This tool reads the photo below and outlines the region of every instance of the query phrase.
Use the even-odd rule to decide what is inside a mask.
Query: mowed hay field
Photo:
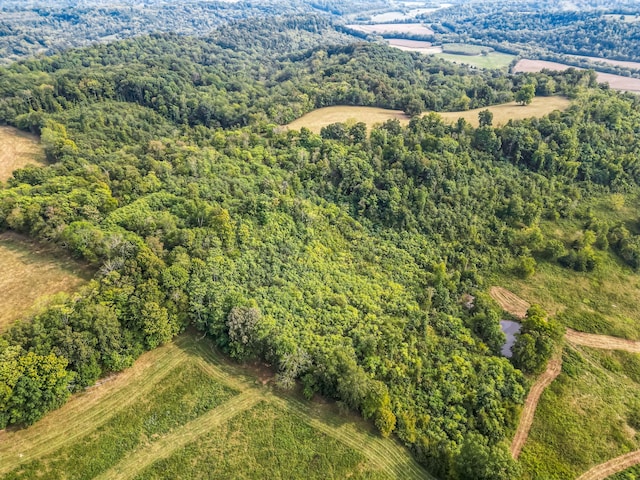
[[[324,126],[339,122],[364,122],[370,127],[395,118],[404,124],[408,124],[410,117],[400,110],[391,110],[373,107],[336,106],[317,109],[290,123],[285,127],[295,130],[305,127],[318,134]],[[567,98],[558,96],[549,97],[535,97],[532,103],[527,106],[521,106],[514,102],[459,112],[437,112],[446,122],[455,123],[459,118],[463,118],[476,128],[479,124],[478,113],[483,110],[487,109],[494,113],[493,124],[497,126],[505,124],[511,119],[516,120],[534,117],[541,117],[554,111],[567,109],[571,102]]]
[[[16,169],[21,168],[30,164],[34,165],[43,164],[45,160],[44,154],[40,146],[36,136],[23,132],[11,127],[0,126],[0,181],[6,181]]]
[[[0,278],[0,297],[2,301],[0,311],[0,333],[4,330],[13,322],[29,311],[40,298],[61,292],[71,292],[91,277],[91,272],[82,264],[70,259],[56,249],[32,242],[25,238],[11,233],[0,234],[0,267],[2,271]]]
[[[595,466],[640,447],[640,355],[617,351],[605,351],[566,345],[563,354],[562,374],[543,392],[537,408],[530,433],[519,458],[524,471],[523,479],[529,480],[546,479],[574,479]]]
[[[74,397],[64,406],[27,429],[0,432],[0,477],[13,479],[48,478],[89,478],[112,479],[155,478],[390,478],[429,478],[404,447],[392,439],[383,439],[358,417],[339,413],[333,404],[321,401],[305,401],[292,394],[281,394],[271,385],[271,374],[230,363],[213,349],[209,341],[187,332],[175,341],[145,354],[129,369]]]
[[[317,109],[295,120],[286,126],[288,129],[299,130],[303,127],[310,129],[313,133],[320,133],[321,129],[326,126],[334,123],[343,122],[364,122],[370,127],[394,119],[400,120],[403,123],[408,123],[409,117],[403,112],[399,110],[392,110],[374,107],[344,106],[335,106]]]

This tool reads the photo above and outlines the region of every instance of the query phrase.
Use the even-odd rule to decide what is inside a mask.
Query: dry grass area
[[[315,110],[288,124],[287,128],[297,130],[303,127],[308,128],[315,133],[319,133],[322,127],[338,122],[360,121],[364,122],[370,127],[388,120],[397,119],[404,124],[408,124],[410,117],[400,110],[391,110],[373,107],[335,106]],[[505,124],[511,119],[515,120],[536,117],[541,117],[554,111],[567,109],[571,102],[567,98],[558,96],[536,97],[530,105],[526,106],[517,105],[516,102],[459,112],[437,112],[447,122],[453,123],[462,117],[473,126],[478,127],[478,112],[487,109],[493,112],[494,116],[493,124],[496,126]]]
[[[89,279],[91,274],[89,270],[83,265],[66,257],[54,248],[31,242],[27,239],[14,234],[5,233],[0,235],[0,265],[2,272],[0,279],[0,296],[2,303],[0,310],[0,331],[4,330],[14,321],[21,317],[44,297],[61,292],[70,292]]]
[[[640,79],[605,73],[597,72],[597,80],[601,83],[608,83],[610,87],[615,90],[634,92],[640,92]],[[579,69],[578,67],[574,67],[561,63],[537,60],[522,59],[516,64],[513,70],[514,73],[527,72],[538,72],[544,69],[555,71],[562,71],[571,68]]]
[[[363,121],[370,127],[376,124],[383,123],[391,119],[397,119],[404,123],[408,123],[409,117],[403,112],[399,110],[391,110],[374,107],[337,106],[321,108],[313,111],[288,124],[287,128],[297,130],[305,127],[318,134],[322,128],[328,125],[339,122],[356,122]]]
[[[347,25],[348,28],[370,34],[404,33],[406,34],[421,35],[430,35],[434,33],[432,29],[420,23],[379,23],[381,24],[363,25],[356,25],[358,24]]]
[[[500,306],[506,312],[519,318],[523,318],[525,317],[530,306],[530,304],[505,288],[495,286],[490,288],[490,295]]]
[[[10,127],[0,127],[0,181],[5,181],[10,178],[15,170],[30,164],[36,165],[44,163],[45,158],[36,136],[18,130]]]
[[[480,111],[488,109],[494,114],[493,125],[498,126],[506,124],[510,120],[520,120],[534,117],[538,118],[549,114],[556,110],[564,110],[568,108],[570,104],[570,100],[564,97],[558,96],[552,96],[548,97],[535,97],[530,105],[525,106],[519,105],[515,102],[481,108],[460,112],[438,112],[447,122],[455,122],[459,118],[463,118],[475,127],[479,126],[478,114]]]

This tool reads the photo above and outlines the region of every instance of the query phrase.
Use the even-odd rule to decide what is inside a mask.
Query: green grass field
[[[464,64],[483,69],[495,69],[506,70],[510,63],[514,60],[515,56],[499,52],[491,52],[484,55],[458,54],[448,53],[444,52],[435,54],[436,57],[460,64]]]
[[[526,479],[542,479],[555,480],[575,478],[592,467],[640,447],[640,437],[637,431],[640,427],[640,355],[565,346],[562,374],[543,393],[528,440],[520,456]]]
[[[315,479],[336,478],[370,479],[387,478],[384,474],[371,465],[362,454],[325,434],[319,433],[312,427],[275,405],[262,402],[249,410],[242,412],[228,422],[177,452],[167,459],[158,462],[141,472],[135,479],[189,478],[194,479],[225,478],[302,478]]]
[[[54,478],[230,478],[291,478],[303,476],[310,478],[429,478],[408,452],[394,440],[380,438],[368,424],[355,415],[339,413],[333,403],[320,401],[309,402],[274,390],[270,383],[271,373],[230,364],[213,350],[210,343],[185,333],[173,343],[159,348],[142,356],[133,367],[72,398],[70,402],[27,429],[0,432],[0,477],[5,479]]]

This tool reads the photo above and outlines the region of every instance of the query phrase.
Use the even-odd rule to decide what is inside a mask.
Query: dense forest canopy
[[[640,12],[636,4],[613,2],[578,3],[570,6],[557,2],[517,1],[501,0],[497,2],[477,2],[460,5],[421,16],[420,19],[428,23],[436,33],[435,38],[441,41],[457,41],[486,44],[507,52],[536,57],[547,57],[551,54],[577,55],[590,56],[619,60],[639,61],[640,23],[637,19]]]
[[[372,420],[383,435],[396,434],[435,475],[444,478],[516,478],[518,469],[505,448],[526,390],[525,374],[542,369],[558,337],[558,326],[538,308],[531,309],[511,363],[499,354],[504,337],[499,327],[500,311],[485,294],[487,276],[497,268],[527,277],[539,262],[554,262],[578,271],[597,268],[598,250],[612,249],[632,268],[640,268],[640,232],[631,225],[607,223],[582,205],[601,194],[637,192],[640,175],[640,99],[599,88],[591,71],[511,76],[495,72],[473,72],[436,59],[398,51],[381,44],[351,43],[322,16],[233,23],[204,38],[157,34],[14,63],[0,70],[0,120],[39,133],[51,165],[19,169],[0,191],[0,227],[59,245],[96,267],[95,279],[75,295],[60,300],[10,329],[0,340],[0,426],[30,424],[103,375],[128,367],[143,351],[157,347],[191,325],[212,337],[220,348],[238,360],[261,359],[275,365],[282,389],[299,382],[308,396],[321,392]],[[317,107],[342,104],[368,105],[409,110],[461,110],[513,100],[523,88],[539,95],[564,94],[575,100],[569,110],[496,128],[487,114],[477,130],[462,120],[449,126],[436,114],[416,115],[406,128],[392,120],[368,132],[364,123],[331,125],[315,136],[309,130],[285,131],[279,126]],[[583,241],[568,245],[542,234],[540,221],[573,218],[584,226]]]

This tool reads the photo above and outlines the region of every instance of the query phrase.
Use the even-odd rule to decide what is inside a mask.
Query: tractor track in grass
[[[571,343],[577,345],[606,350],[620,350],[632,353],[640,353],[640,341],[635,341],[603,335],[586,333],[567,328],[566,330],[565,339]]]
[[[544,373],[540,375],[529,391],[524,405],[516,432],[510,447],[511,454],[513,458],[517,459],[526,441],[533,422],[538,403],[543,392],[557,377],[561,373],[562,361],[561,353],[550,360]]]
[[[144,445],[132,451],[121,461],[109,470],[95,478],[101,480],[114,479],[125,480],[134,478],[145,469],[157,461],[168,458],[175,452],[191,443],[215,428],[225,423],[238,414],[253,407],[264,400],[263,394],[255,390],[246,390],[210,411],[180,427],[151,444]]]
[[[187,353],[170,344],[142,355],[134,366],[117,375],[114,379],[74,397],[60,409],[52,412],[39,422],[40,429],[8,430],[0,433],[0,476],[29,461],[41,458],[90,433],[108,421],[121,410],[153,390],[171,370],[188,358]]]
[[[61,450],[86,436],[157,387],[170,372],[186,362],[195,365],[215,381],[239,392],[224,403],[163,435],[136,447],[100,474],[99,478],[133,478],[156,461],[164,459],[209,433],[244,411],[250,410],[261,402],[276,406],[286,414],[293,415],[311,427],[362,454],[370,465],[389,478],[426,479],[432,478],[405,449],[397,439],[382,438],[369,423],[352,414],[337,414],[331,402],[301,400],[295,395],[275,391],[270,385],[273,372],[261,367],[249,367],[237,365],[212,348],[209,342],[195,340],[194,335],[184,335],[177,338],[174,342],[142,355],[133,366],[76,396],[60,409],[51,413],[39,422],[37,428],[0,432],[0,477],[23,465]]]
[[[577,480],[603,480],[616,473],[621,472],[631,467],[640,463],[640,450],[636,450],[620,456],[599,465],[594,466],[588,471],[581,475]]]

